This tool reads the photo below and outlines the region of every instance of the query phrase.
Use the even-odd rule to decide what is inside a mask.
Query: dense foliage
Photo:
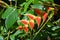
[[[60,40],[60,17],[59,12],[60,14],[59,9],[60,11],[60,5],[54,3],[54,0],[7,0],[9,1],[5,0],[0,0],[0,40]]]

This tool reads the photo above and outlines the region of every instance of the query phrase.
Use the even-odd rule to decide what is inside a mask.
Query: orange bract
[[[26,14],[29,18],[30,19],[34,20],[35,18],[35,16],[31,14]]]
[[[38,25],[38,28],[40,26],[41,22],[41,17],[36,17],[35,19]]]
[[[21,26],[20,26],[16,29],[21,30],[24,28]]]
[[[44,13],[43,18],[44,21],[46,21],[48,14],[49,13]]]
[[[26,25],[27,23],[28,25],[28,21],[26,20],[20,20],[22,23]]]
[[[30,20],[29,24],[31,29],[35,28],[34,27],[34,21],[32,20]]]
[[[47,7],[48,11],[50,11],[54,9],[54,8],[51,7]]]
[[[24,30],[27,34],[28,32],[28,26],[26,24],[24,27]]]
[[[41,14],[41,10],[37,9],[34,9],[34,10],[39,16]]]

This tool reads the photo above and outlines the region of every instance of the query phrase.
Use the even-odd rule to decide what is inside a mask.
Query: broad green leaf
[[[14,8],[12,7],[7,8],[9,9],[5,9],[7,10],[3,13],[2,18],[4,19],[12,12]]]
[[[11,27],[12,27],[13,24],[17,21],[18,17],[18,11],[16,9],[12,10],[12,11],[7,17],[5,21],[5,25],[7,29]]]

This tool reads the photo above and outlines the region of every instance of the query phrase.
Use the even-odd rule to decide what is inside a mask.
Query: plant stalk
[[[12,6],[12,1],[10,1],[10,6]]]
[[[0,1],[0,3],[4,4],[6,7],[7,8],[9,8],[9,5],[6,3],[2,1]]]
[[[9,30],[7,38],[7,40],[9,40],[10,32],[10,30]]]
[[[15,8],[17,8],[17,0],[15,0]]]

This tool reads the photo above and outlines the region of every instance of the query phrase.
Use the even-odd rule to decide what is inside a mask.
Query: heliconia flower
[[[48,14],[49,13],[44,13],[43,18],[44,21],[46,21]]]
[[[48,11],[50,11],[54,9],[55,8],[47,7],[48,9]]]
[[[41,10],[37,9],[34,9],[34,10],[39,16],[41,14]]]
[[[34,27],[34,20],[30,20],[29,24],[31,29],[35,28]]]
[[[24,28],[21,26],[20,26],[16,29],[21,30]]]
[[[27,23],[28,25],[28,21],[26,20],[20,20],[22,23],[26,25]]]
[[[48,7],[48,10],[50,10],[50,7]]]
[[[28,33],[28,25],[26,25],[23,27],[25,32]]]
[[[31,14],[24,14],[27,15],[29,18],[30,19],[34,20],[35,18],[35,16]]]
[[[38,23],[38,28],[40,26],[41,22],[41,17],[38,16],[35,18],[37,25]]]

